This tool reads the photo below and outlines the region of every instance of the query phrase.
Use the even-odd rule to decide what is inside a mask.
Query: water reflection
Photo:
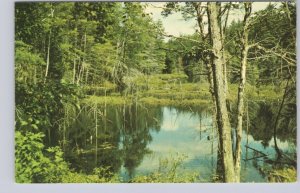
[[[109,106],[105,109],[102,107],[85,107],[80,112],[76,112],[76,118],[65,133],[64,136],[68,142],[65,148],[66,156],[71,163],[73,167],[80,171],[87,173],[91,173],[95,167],[109,167],[112,172],[116,172],[120,171],[121,165],[125,167],[129,176],[133,176],[134,170],[141,162],[146,154],[151,152],[147,146],[152,141],[152,137],[149,131],[159,132],[162,118],[162,113],[160,108],[147,108],[142,106],[134,105],[129,106]]]
[[[129,105],[124,105],[120,106],[109,106],[103,107],[88,106],[73,114],[76,119],[69,124],[64,136],[67,143],[64,148],[66,153],[67,159],[76,170],[87,173],[91,173],[95,167],[108,167],[112,173],[119,173],[125,181],[137,175],[150,173],[159,169],[159,160],[163,158],[167,158],[178,153],[186,155],[187,159],[183,162],[182,172],[187,171],[191,171],[199,173],[200,181],[208,181],[216,173],[217,163],[218,141],[218,135],[214,125],[210,111],[207,106],[199,107],[180,108],[170,107],[148,107],[137,104]],[[271,125],[275,115],[272,104],[256,104],[249,107],[249,114],[250,120],[248,133],[243,130],[242,151],[242,181],[251,182],[261,182],[266,181],[266,177],[260,172],[260,168],[270,160],[275,158],[274,142]],[[296,136],[295,132],[289,127],[284,127],[284,122],[281,122],[277,135],[277,145],[282,151],[295,154],[296,150],[295,140]],[[262,152],[268,156],[260,156],[258,152]],[[250,147],[253,149],[246,148],[246,146]]]

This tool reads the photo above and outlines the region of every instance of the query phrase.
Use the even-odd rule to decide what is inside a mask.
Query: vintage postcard
[[[270,2],[15,2],[15,182],[20,183],[169,183],[292,182],[297,181],[296,116],[296,2]]]

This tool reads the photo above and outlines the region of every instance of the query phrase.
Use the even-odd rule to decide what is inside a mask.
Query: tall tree
[[[223,47],[222,43],[221,30],[219,23],[218,14],[219,14],[220,4],[215,2],[209,2],[207,5],[208,12],[209,28],[212,44],[212,72],[214,84],[214,95],[216,104],[217,122],[219,133],[220,141],[219,139],[222,154],[223,158],[224,174],[224,180],[227,182],[235,182],[235,176],[233,160],[232,142],[231,135],[231,126],[229,121],[228,112],[226,105],[226,95],[224,91],[225,87],[224,82],[224,75],[223,71],[224,61],[222,56],[222,52]]]
[[[241,57],[240,76],[240,81],[238,91],[238,100],[237,105],[238,103],[237,116],[236,136],[236,140],[235,161],[235,169],[236,181],[238,182],[240,181],[241,159],[241,151],[242,129],[243,124],[244,104],[244,94],[246,79],[246,71],[248,56],[249,45],[248,40],[249,29],[250,27],[249,18],[251,14],[252,6],[252,4],[247,2],[248,3],[244,3],[245,11],[244,19],[243,24],[243,30],[241,39],[242,45]]]

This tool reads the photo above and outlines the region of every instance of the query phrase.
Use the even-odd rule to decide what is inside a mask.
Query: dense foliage
[[[61,182],[63,176],[69,171],[67,163],[63,159],[63,153],[59,147],[53,147],[45,149],[45,147],[43,144],[43,133],[37,133],[27,132],[24,135],[19,132],[16,132],[16,153],[15,151],[16,159],[15,165],[16,173],[16,182],[21,183],[26,183],[35,182],[33,183],[42,182],[50,182],[54,183]]]

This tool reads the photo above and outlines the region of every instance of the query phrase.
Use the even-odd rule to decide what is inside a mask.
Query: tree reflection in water
[[[138,104],[131,105],[111,106],[112,105],[102,106],[97,108],[97,137],[96,139],[95,120],[95,106],[88,106],[76,111],[70,116],[64,136],[67,142],[64,149],[66,157],[74,169],[87,173],[92,173],[94,168],[99,167],[108,168],[111,173],[119,173],[123,171],[122,177],[130,179],[142,170],[149,171],[155,170],[145,163],[151,162],[148,155],[154,155],[152,151],[159,155],[167,157],[169,152],[163,150],[167,147],[176,151],[189,154],[188,160],[184,163],[184,167],[189,168],[193,171],[197,171],[204,176],[212,176],[216,173],[222,176],[222,168],[218,167],[221,161],[218,155],[218,134],[214,127],[210,110],[208,106],[194,107],[167,107],[153,106],[149,107]],[[244,130],[242,143],[243,147],[242,159],[246,160],[255,156],[252,151],[244,146],[249,145],[261,152],[265,151],[273,155],[275,151],[270,151],[274,146],[272,127],[271,127],[276,115],[276,104],[272,103],[249,103],[249,136]],[[294,154],[296,149],[287,148],[284,144],[295,145],[296,137],[293,121],[297,120],[292,118],[288,121],[283,117],[279,123],[277,131],[278,147],[283,151],[289,151]],[[264,176],[258,172],[260,167],[266,158],[261,158],[242,162],[242,175],[243,181],[264,181]],[[165,130],[166,123],[172,121],[166,119],[172,119],[173,122],[177,122],[176,128],[169,128],[169,130]],[[251,165],[247,162],[251,161]],[[56,140],[61,140],[61,137]]]

